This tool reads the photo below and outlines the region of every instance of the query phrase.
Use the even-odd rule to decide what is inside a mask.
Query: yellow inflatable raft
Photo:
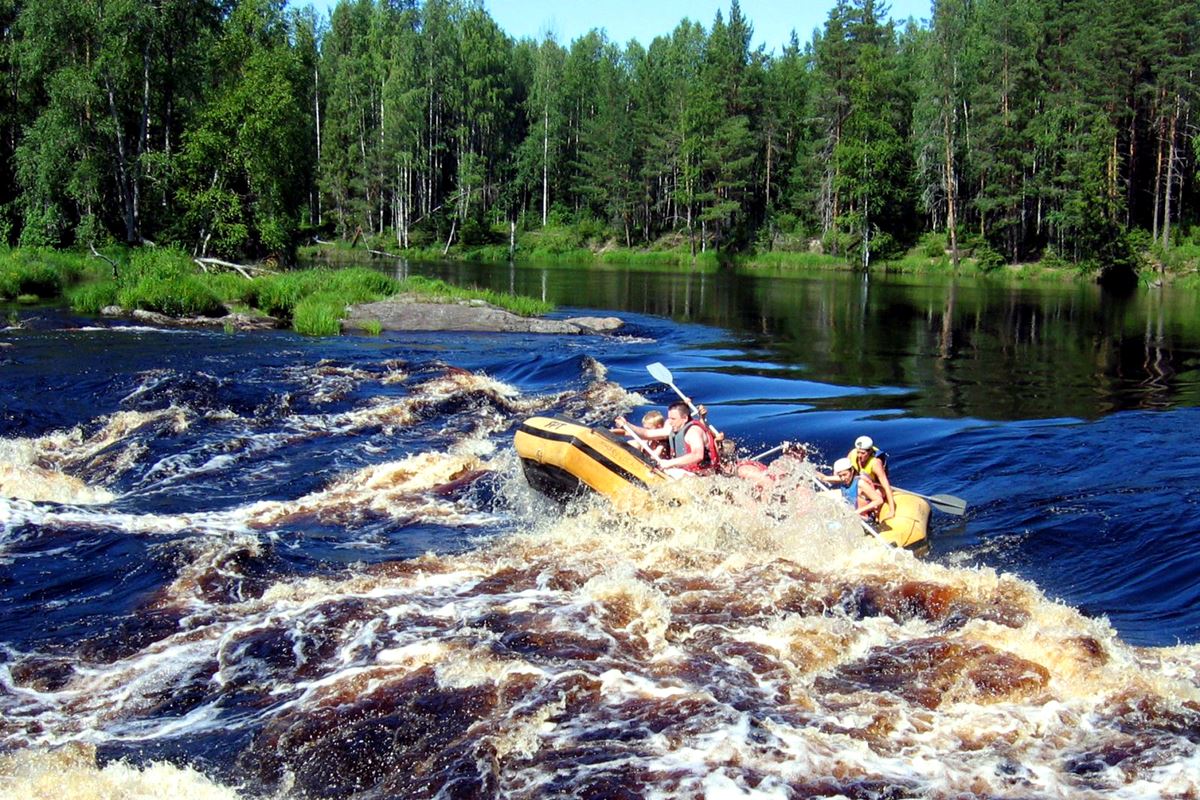
[[[643,494],[647,486],[667,480],[643,454],[634,450],[623,440],[605,429],[592,428],[564,418],[539,416],[527,419],[516,432],[514,441],[526,478],[532,487],[543,494],[561,500],[577,493],[584,485],[616,502],[622,502]]]
[[[919,496],[906,492],[902,489],[893,488],[895,503],[895,514],[889,514],[886,507],[882,510],[876,527],[883,539],[896,545],[923,555],[928,549],[927,529],[931,510],[929,503]]]
[[[607,497],[622,508],[642,500],[648,487],[668,480],[646,457],[621,438],[606,429],[590,427],[565,418],[536,416],[523,421],[513,438],[527,480],[534,489],[560,501],[576,494],[586,487]],[[895,490],[896,513],[882,518],[877,526],[881,538],[894,545],[920,553],[929,548],[926,536],[930,510],[929,504],[918,496]]]

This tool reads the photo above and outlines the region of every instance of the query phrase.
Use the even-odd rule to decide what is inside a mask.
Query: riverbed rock
[[[162,328],[179,327],[219,327],[241,331],[252,330],[268,330],[280,327],[279,319],[263,314],[253,315],[231,312],[219,317],[173,317],[156,312],[141,309],[125,310],[118,305],[103,307],[100,312],[102,316],[117,317],[129,317],[143,324]]]
[[[344,329],[361,330],[376,322],[385,330],[422,331],[452,331],[575,334],[609,333],[623,327],[623,321],[615,317],[579,317],[561,320],[523,317],[480,301],[450,302],[441,303],[417,301],[405,298],[392,298],[382,301],[350,306],[342,323]]]

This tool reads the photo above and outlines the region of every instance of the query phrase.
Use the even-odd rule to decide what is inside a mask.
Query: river
[[[846,275],[748,275],[406,263],[394,271],[543,296],[561,305],[555,316],[615,312],[628,322],[616,336],[541,336],[398,332],[315,340],[291,334],[162,329],[77,317],[57,307],[6,308],[0,347],[0,797],[113,795],[241,798],[514,797],[1188,797],[1200,792],[1200,462],[1200,300],[1166,288],[1116,298],[1084,283],[1042,284]],[[927,558],[879,547],[834,508],[817,504],[785,520],[741,499],[670,506],[632,519],[586,499],[564,512],[527,487],[510,444],[515,426],[528,415],[560,413],[596,424],[674,399],[645,369],[658,360],[747,454],[793,439],[828,463],[865,432],[890,451],[893,482],[921,492],[954,494],[969,503],[963,519],[934,513]]]

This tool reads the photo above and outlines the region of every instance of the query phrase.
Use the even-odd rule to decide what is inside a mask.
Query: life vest
[[[841,491],[845,499],[849,504],[852,509],[857,509],[858,505],[859,486],[858,486],[860,475],[855,475],[848,484],[841,487]]]
[[[860,464],[857,453],[850,459],[853,469],[857,475],[865,476],[873,485],[877,485],[877,480],[872,472],[872,468],[875,462],[886,468],[887,456],[886,452],[880,451],[877,447],[872,447],[868,458],[865,463]]]
[[[690,452],[686,440],[687,431],[694,426],[699,427],[704,437],[704,456],[700,461],[684,468],[689,471],[703,473],[709,473],[717,469],[720,463],[719,449],[714,435],[709,427],[705,424],[696,420],[690,420],[677,432],[672,432],[668,438],[670,457],[675,458]]]

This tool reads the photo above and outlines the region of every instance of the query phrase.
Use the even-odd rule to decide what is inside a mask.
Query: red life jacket
[[[686,432],[693,426],[699,427],[704,437],[704,457],[698,462],[683,468],[692,472],[707,474],[713,472],[719,467],[720,461],[719,449],[714,435],[708,425],[701,421],[692,419],[676,434],[669,437],[671,456],[676,457],[685,454],[680,452],[680,442],[684,451],[690,453],[691,451],[686,442]]]

